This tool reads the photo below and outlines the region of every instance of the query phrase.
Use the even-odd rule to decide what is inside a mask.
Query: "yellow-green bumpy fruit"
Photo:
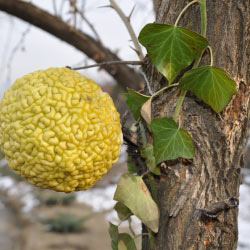
[[[109,95],[103,92],[99,86],[93,81],[72,70],[65,68],[50,68],[46,70],[40,70],[29,74],[17,80],[6,92],[0,104],[0,145],[10,167],[30,183],[42,188],[63,192],[70,192],[80,190],[85,190],[91,187],[106,174],[113,164],[117,162],[119,157],[121,144],[122,143],[120,117]]]

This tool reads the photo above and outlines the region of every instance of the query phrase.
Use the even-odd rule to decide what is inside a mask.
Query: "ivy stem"
[[[179,84],[180,83],[176,83],[171,85],[166,86],[153,94],[151,97],[152,98],[153,98],[158,95],[165,90],[171,87],[178,86]]]
[[[200,0],[199,2],[201,14],[201,35],[204,37],[206,37],[207,25],[207,15],[206,4],[206,0]]]
[[[154,176],[153,178],[152,174],[148,174],[150,189],[151,187],[151,192],[153,200],[156,202],[157,197],[156,186],[155,188]],[[141,133],[142,140],[143,142],[143,146],[146,146],[147,144],[147,139],[144,126],[142,122],[139,122],[139,126]],[[148,228],[147,228],[149,233],[149,238],[151,250],[155,248],[155,242],[154,233]]]
[[[207,21],[206,4],[206,0],[196,0],[198,1],[193,1],[188,4],[182,11],[181,13],[182,13],[185,8],[190,6],[194,2],[198,2],[200,6],[201,16],[201,35],[206,38]],[[187,92],[186,90],[182,90],[177,104],[176,107],[173,119],[174,119],[177,124],[179,120],[179,115],[184,99]],[[205,49],[201,51],[201,52],[197,57],[195,60],[193,67],[193,69],[197,68],[198,67],[203,54]],[[181,14],[177,18],[176,23],[179,23],[177,22]],[[211,63],[213,63],[213,60],[211,55]]]
[[[151,190],[153,200],[157,203],[157,192],[155,186],[154,178],[150,172],[151,171],[146,171],[148,172],[144,173],[142,177],[147,174],[148,174],[149,183]],[[139,122],[139,128],[140,126],[141,135],[144,148],[145,147],[147,146],[147,140],[146,136],[145,129],[142,122]]]
[[[152,196],[153,199],[156,203],[156,205],[158,200],[157,197],[157,192],[155,186],[154,178],[152,174],[150,172],[148,176],[150,185],[151,188]]]
[[[177,26],[180,19],[187,9],[193,4],[199,2],[199,0],[194,0],[192,1],[185,6],[180,13],[176,20],[175,25],[176,26]]]
[[[204,38],[206,37],[207,25],[207,17],[206,4],[206,0],[200,0],[199,5],[200,5],[201,19],[201,34]],[[195,60],[193,67],[193,69],[198,67],[203,54],[205,50],[204,48],[200,53]]]
[[[131,218],[129,218],[128,221],[129,224],[129,228],[134,238],[136,235],[132,227],[131,221],[132,222]]]
[[[186,94],[187,92],[186,90],[182,90],[180,96],[178,100],[178,102],[176,106],[175,112],[173,118],[176,123],[178,123],[179,119],[179,114],[181,110],[182,105]]]
[[[153,232],[149,229],[148,230],[149,234],[150,248],[152,250],[156,249],[155,248],[155,237]]]
[[[213,66],[213,54],[211,46],[208,46],[208,47],[210,54],[210,58],[211,62],[210,60],[210,66]]]

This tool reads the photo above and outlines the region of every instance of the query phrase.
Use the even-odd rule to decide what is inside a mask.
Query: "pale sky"
[[[0,11],[0,27],[1,31],[0,48],[0,98],[2,98],[4,91],[18,78],[24,75],[39,69],[46,69],[50,67],[77,66],[84,65],[85,55],[66,43],[43,31],[31,25],[30,30],[18,50],[13,55],[13,51],[21,41],[23,33],[27,31],[29,24],[6,14]],[[89,20],[95,27],[101,37],[103,43],[113,51],[117,53],[123,60],[139,60],[133,50],[128,47],[132,45],[127,30],[114,10],[107,8],[98,8],[109,4],[109,0],[86,0],[85,14]],[[131,21],[137,35],[138,35],[142,27],[146,24],[154,21],[153,7],[151,0],[116,0],[127,15],[128,15],[135,4],[136,6]],[[94,69],[79,71],[83,74],[94,79],[99,84],[108,81],[112,81],[111,77],[103,71],[98,71]],[[33,4],[37,5],[53,13],[53,6],[51,0],[32,0]],[[89,34],[93,35],[87,25],[82,23],[84,31]],[[61,0],[55,1],[60,7]],[[70,18],[69,14],[64,13],[64,16]],[[65,5],[65,13],[68,9],[66,3]],[[88,64],[94,63],[89,61]]]

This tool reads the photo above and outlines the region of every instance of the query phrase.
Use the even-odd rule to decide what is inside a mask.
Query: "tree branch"
[[[70,66],[66,66],[67,68],[75,70],[80,70],[96,67],[101,67],[107,65],[123,64],[138,65],[142,65],[143,63],[143,61],[108,61],[110,62],[105,62],[91,65],[78,67],[72,68]]]
[[[30,3],[18,0],[0,0],[0,10],[17,17],[29,23],[42,29],[73,46],[84,53],[90,58],[94,60],[98,63],[109,61],[116,61],[120,60],[117,56],[108,49],[104,47],[97,41],[91,37],[69,25],[62,20],[58,17],[54,16]],[[119,84],[125,88],[127,87],[132,88],[140,88],[144,84],[144,80],[141,74],[137,73],[126,65],[122,64],[115,65],[105,65],[103,68],[111,75],[116,79]]]

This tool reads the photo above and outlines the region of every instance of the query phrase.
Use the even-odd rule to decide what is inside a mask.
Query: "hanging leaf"
[[[160,169],[157,167],[154,154],[154,149],[152,144],[148,144],[147,146],[142,148],[141,152],[141,156],[146,159],[146,164],[150,171],[156,175],[160,175]]]
[[[181,79],[179,87],[184,90],[190,90],[198,97],[206,103],[211,106],[214,111],[218,113],[222,111],[224,107],[228,104],[232,96],[237,93],[236,84],[227,74],[226,72],[219,68],[211,66],[206,66],[191,70],[184,75]]]
[[[135,243],[133,239],[129,234],[125,233],[121,233],[120,235],[119,233],[118,246],[118,250],[137,250],[136,247]]]
[[[152,198],[150,193],[141,176],[136,176],[129,174],[123,174],[120,179],[118,183],[117,189],[114,196],[114,200],[116,200],[122,203],[130,209],[132,213],[138,217],[142,222],[154,232],[158,232],[159,216],[159,210],[156,204]]]
[[[142,106],[141,110],[141,114],[143,118],[147,123],[148,124],[150,124],[152,120],[151,115],[151,104],[152,98],[148,99]]]
[[[115,225],[111,223],[109,223],[109,233],[111,238],[114,243],[118,243],[118,233],[119,235],[118,230],[118,226]]]
[[[191,137],[185,130],[178,128],[177,124],[172,119],[166,118],[160,118],[153,120],[150,126],[154,136],[154,151],[156,160],[156,164],[168,160],[173,160],[179,157],[190,159],[194,157],[195,151],[194,145]]]
[[[146,47],[148,54],[156,68],[165,76],[170,83],[174,82],[173,81],[181,71],[192,63],[193,61],[202,50],[208,46],[208,42],[205,38],[194,32],[185,28],[164,24],[147,24],[141,31],[138,39],[142,45]]]
[[[133,214],[128,207],[127,207],[122,203],[121,202],[117,202],[114,208],[116,211],[120,220],[122,221],[127,220],[132,214],[133,216]]]
[[[128,89],[128,93],[125,94],[125,95],[127,98],[126,102],[131,110],[134,116],[135,120],[138,120],[141,114],[140,111],[142,106],[150,97],[143,95],[137,92],[132,89]]]

